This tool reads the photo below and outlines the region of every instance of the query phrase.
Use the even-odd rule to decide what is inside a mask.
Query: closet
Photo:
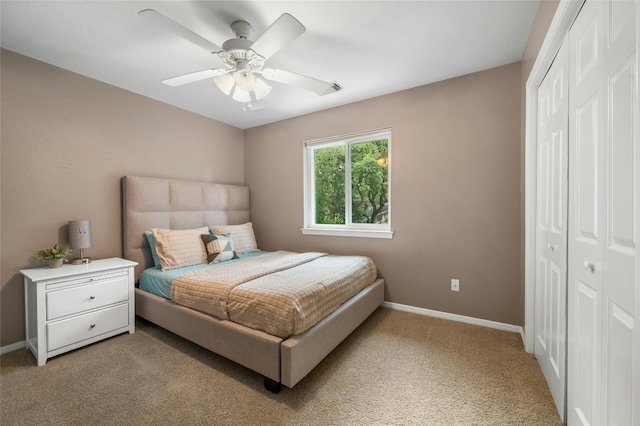
[[[537,91],[535,266],[535,332],[534,351],[546,378],[560,415],[568,424],[615,425],[640,424],[640,347],[638,327],[640,304],[639,276],[640,204],[640,123],[638,107],[638,0],[586,0],[562,41],[560,49]]]

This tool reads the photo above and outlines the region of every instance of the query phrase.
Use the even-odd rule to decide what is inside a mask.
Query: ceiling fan
[[[273,55],[289,43],[304,33],[306,29],[299,21],[290,14],[284,13],[253,42],[248,39],[254,29],[245,21],[236,21],[231,24],[231,29],[237,37],[225,41],[220,47],[168,17],[152,9],[140,10],[139,15],[148,19],[196,45],[219,57],[224,64],[225,68],[213,68],[194,72],[163,80],[166,85],[179,86],[208,78],[212,78],[221,91],[235,100],[243,103],[243,110],[255,110],[265,107],[260,101],[270,93],[272,87],[260,78],[307,89],[321,96],[343,89],[337,82],[327,82],[303,75],[279,69],[265,67],[265,62]]]

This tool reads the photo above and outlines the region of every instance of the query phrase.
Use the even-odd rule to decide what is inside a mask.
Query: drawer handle
[[[90,326],[90,330],[91,329],[95,328],[96,324],[91,324]]]
[[[95,299],[95,296],[92,295],[92,297],[91,295],[89,299],[91,300]]]

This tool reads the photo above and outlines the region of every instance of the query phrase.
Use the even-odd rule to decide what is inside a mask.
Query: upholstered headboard
[[[154,228],[175,229],[187,229],[213,225],[242,224],[250,221],[249,187],[244,186],[208,183],[133,176],[122,177],[123,210],[123,243],[124,257],[139,263],[135,270],[136,281],[143,270],[154,265],[147,239],[144,235],[144,231]]]

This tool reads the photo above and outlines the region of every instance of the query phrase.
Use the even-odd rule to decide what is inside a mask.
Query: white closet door
[[[609,2],[605,39],[604,70],[607,98],[607,115],[608,125],[603,154],[603,203],[605,210],[602,219],[604,223],[603,232],[602,275],[603,284],[602,365],[601,377],[603,398],[602,416],[605,423],[611,425],[632,424],[632,372],[634,368],[633,353],[635,282],[635,263],[638,246],[636,229],[639,215],[635,202],[640,190],[636,185],[635,177],[638,165],[635,160],[635,153],[638,148],[634,135],[637,128],[638,112],[634,107],[637,80],[635,7],[638,3],[631,0]]]
[[[606,99],[601,90],[603,71],[602,61],[605,2],[587,0],[570,31],[570,67],[572,78],[570,82],[570,133],[569,225],[568,286],[568,364],[567,424],[599,424],[600,415],[597,405],[601,388],[600,365],[600,334],[602,291],[602,265],[596,262],[602,250],[602,227],[600,219],[603,212],[600,185],[602,181],[601,158],[605,133],[603,118]]]
[[[566,378],[565,372],[566,360],[566,281],[567,271],[566,261],[567,239],[567,179],[568,150],[567,146],[568,116],[568,49],[566,41],[560,49],[550,69],[538,90],[538,130],[537,155],[538,159],[536,249],[536,325],[535,354],[548,384],[560,416],[564,421]]]
[[[635,38],[635,4],[632,0],[598,1],[588,0],[584,6],[570,31],[570,109],[569,171],[568,342],[568,424],[631,424],[633,407],[632,390],[635,276],[638,220],[635,153],[634,128],[637,115],[635,108],[636,63]]]

